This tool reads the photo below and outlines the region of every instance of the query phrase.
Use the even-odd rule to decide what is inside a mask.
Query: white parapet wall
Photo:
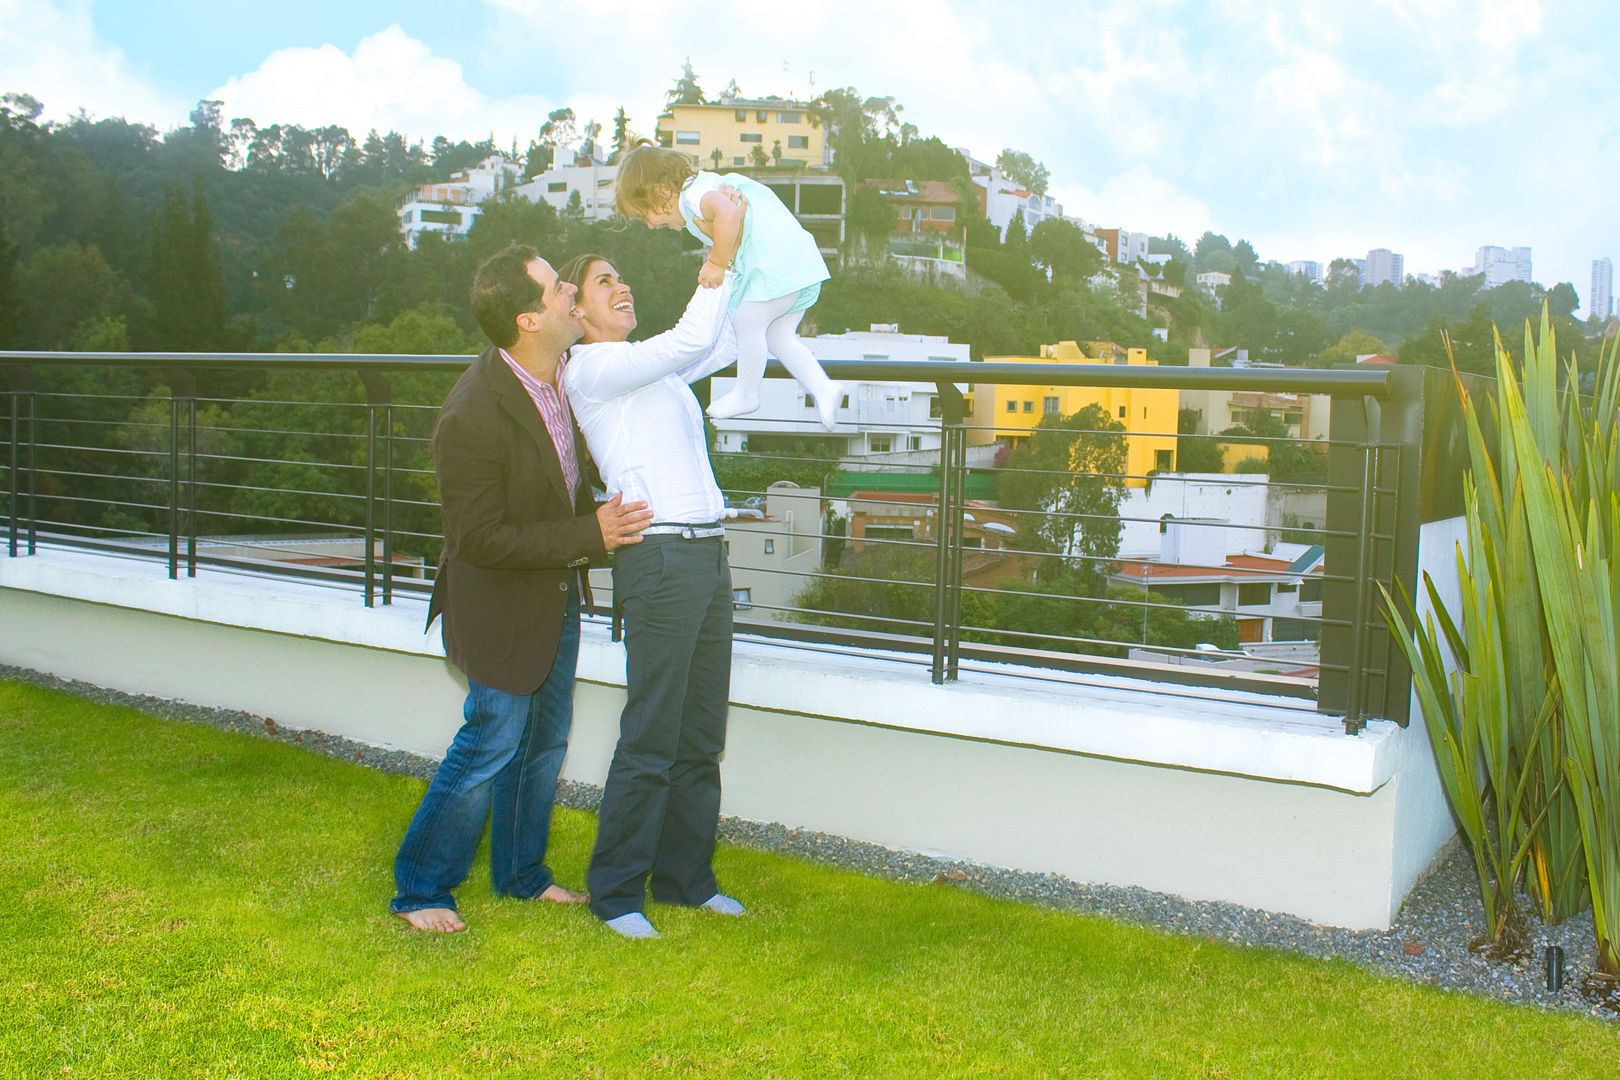
[[[1137,885],[1198,900],[1219,899],[1349,928],[1388,927],[1407,890],[1453,832],[1422,729],[1375,720],[1356,737],[1303,702],[1119,679],[1049,680],[1010,666],[937,687],[916,662],[742,639],[736,649],[722,811],[731,816],[836,834],[893,848],[1096,882]],[[425,603],[415,598],[368,610],[353,591],[204,569],[193,579],[169,580],[162,564],[46,549],[35,556],[0,559],[0,662],[137,693],[262,714],[278,722],[440,758],[459,722],[465,682],[444,660],[437,632],[424,634]],[[582,643],[574,731],[563,775],[599,786],[606,774],[624,698],[624,654],[602,623],[587,621]]]

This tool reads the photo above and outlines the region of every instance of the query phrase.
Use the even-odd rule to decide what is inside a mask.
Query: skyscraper
[[[1470,273],[1484,276],[1483,288],[1494,288],[1512,280],[1532,281],[1531,247],[1515,247],[1510,249],[1494,246],[1482,246],[1477,251],[1475,264]]]
[[[1366,255],[1364,281],[1366,286],[1370,288],[1385,282],[1393,283],[1398,289],[1404,282],[1404,259],[1402,255],[1381,248],[1369,251]]]
[[[1587,309],[1588,315],[1606,319],[1613,314],[1613,301],[1612,288],[1613,266],[1611,259],[1606,257],[1593,260],[1591,289],[1588,299]]]

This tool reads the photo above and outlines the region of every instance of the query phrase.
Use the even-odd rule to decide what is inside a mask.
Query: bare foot
[[[441,933],[453,933],[466,930],[466,924],[462,921],[454,910],[446,908],[429,908],[395,913],[417,930]]]
[[[537,899],[562,904],[583,904],[588,902],[589,898],[587,894],[572,891],[554,883],[539,895]]]

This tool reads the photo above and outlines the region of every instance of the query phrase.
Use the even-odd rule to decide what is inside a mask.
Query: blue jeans
[[[486,819],[491,820],[491,890],[498,895],[532,898],[547,890],[555,880],[545,860],[553,801],[571,727],[573,689],[579,643],[579,600],[572,589],[552,666],[545,682],[531,695],[515,695],[469,681],[463,723],[440,764],[407,831],[395,861],[396,895],[389,907],[395,913],[431,908],[456,908],[452,892],[466,877]]]

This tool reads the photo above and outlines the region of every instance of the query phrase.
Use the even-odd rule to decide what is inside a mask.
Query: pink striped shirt
[[[557,373],[557,383],[555,387],[535,377],[518,364],[505,350],[501,348],[500,355],[518,379],[537,408],[550,435],[558,456],[570,498],[575,498],[580,477],[570,407],[564,390],[564,360],[560,358]]]

